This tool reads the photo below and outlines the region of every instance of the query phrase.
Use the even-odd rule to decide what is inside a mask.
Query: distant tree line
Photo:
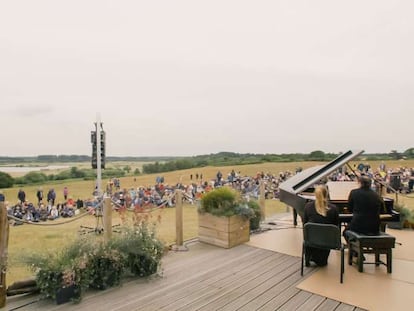
[[[247,153],[243,154],[231,152],[220,152],[215,154],[201,155],[190,157],[147,156],[141,157],[126,156],[122,157],[118,156],[107,156],[105,161],[110,162],[127,161],[134,162],[156,162],[161,163],[174,162],[176,166],[189,166],[188,160],[197,166],[206,165],[223,165],[246,164],[250,164],[268,162],[286,162],[309,161],[322,161],[331,160],[339,154],[327,153],[320,150],[316,150],[308,154],[300,153],[276,154],[261,154]],[[21,163],[37,163],[35,162],[46,163],[85,162],[91,161],[91,156],[85,155],[40,155],[31,157],[12,157],[0,156],[0,164]],[[368,159],[377,160],[404,159],[402,158],[414,159],[414,148],[410,148],[401,153],[396,150],[392,150],[388,153],[384,153],[364,154],[364,158]],[[167,164],[166,168],[170,167]]]
[[[143,166],[143,173],[149,174],[201,167],[206,166],[227,166],[251,164],[256,164],[268,162],[294,162],[317,161],[329,161],[337,157],[340,154],[330,153],[326,153],[320,150],[310,152],[309,154],[298,153],[282,154],[256,154],[250,153],[242,154],[230,152],[221,152],[216,154],[202,155],[191,157],[187,157],[169,161],[162,163],[158,162],[145,164]],[[401,154],[394,150],[387,154],[364,154],[363,156],[365,160],[387,160],[407,158],[414,159],[414,147]]]
[[[117,161],[126,161],[153,162],[143,165],[143,173],[148,174],[166,172],[208,166],[229,166],[251,164],[256,164],[268,162],[293,162],[316,161],[329,161],[340,155],[333,153],[326,153],[320,150],[316,150],[306,154],[301,153],[281,154],[261,154],[247,153],[243,154],[231,152],[220,152],[216,154],[202,155],[190,157],[106,157],[106,162]],[[9,188],[16,184],[30,184],[43,183],[47,181],[74,179],[82,179],[91,180],[96,178],[96,171],[92,169],[79,169],[74,166],[69,169],[56,174],[47,175],[41,172],[31,172],[21,177],[14,178],[6,173],[0,172],[0,188]],[[91,157],[83,155],[40,155],[36,157],[0,157],[0,163],[43,163],[86,162],[91,161]],[[363,158],[367,161],[381,160],[414,159],[414,148],[411,148],[401,153],[395,150],[388,153],[367,154],[363,154]],[[120,177],[130,173],[131,167],[127,165],[122,169],[109,167],[102,171],[102,178]],[[138,175],[140,173],[139,169],[135,169],[133,174]]]
[[[273,154],[254,154],[252,153],[242,154],[230,152],[221,152],[216,154],[193,156],[195,157],[188,157],[163,163],[158,162],[145,164],[143,166],[143,173],[149,174],[154,173],[158,173],[186,169],[208,166],[228,166],[252,164],[258,164],[268,162],[290,162],[313,161],[328,161],[334,159],[338,154],[326,153],[319,151],[315,151],[309,154],[283,154],[279,155]]]
[[[38,155],[40,156],[26,157],[10,157],[0,156],[0,164],[4,163],[8,164],[13,163],[37,163],[35,162],[44,163],[50,163],[85,162],[91,161],[93,157],[86,155]],[[174,159],[178,157],[131,157],[129,156],[125,157],[107,156],[106,160],[110,162],[121,161],[151,162],[156,161],[168,161]]]
[[[96,171],[92,169],[79,169],[76,167],[72,167],[68,170],[65,170],[57,174],[51,174],[47,175],[41,172],[34,171],[28,173],[23,176],[14,178],[8,174],[0,171],[0,188],[10,188],[16,185],[42,184],[47,182],[65,180],[73,179],[92,180],[96,178]],[[102,171],[102,178],[106,178],[121,177],[125,176],[125,171],[121,169],[109,168]]]

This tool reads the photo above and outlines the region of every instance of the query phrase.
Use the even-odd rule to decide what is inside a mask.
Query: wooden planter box
[[[250,235],[249,220],[239,216],[223,217],[219,217],[206,213],[202,214],[198,213],[199,221],[199,241],[225,248],[230,248],[240,244],[242,244],[250,240]]]

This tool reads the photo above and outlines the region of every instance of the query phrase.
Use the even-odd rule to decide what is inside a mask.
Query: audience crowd
[[[53,189],[50,189],[47,197],[48,199],[45,203],[43,199],[42,189],[38,190],[36,194],[38,200],[37,204],[35,204],[26,200],[26,195],[23,189],[20,189],[18,193],[18,201],[15,205],[11,206],[8,204],[6,205],[8,214],[14,217],[11,222],[15,225],[19,225],[23,223],[23,221],[36,222],[50,220],[54,220],[60,217],[66,218],[71,217],[79,213],[79,209],[84,206],[84,201],[80,199],[76,201],[69,197],[62,203],[55,203],[56,195]],[[67,193],[67,188],[63,190]]]
[[[154,185],[150,186],[126,189],[121,190],[120,180],[116,178],[109,180],[105,191],[112,199],[115,209],[143,210],[147,207],[172,207],[176,204],[175,189],[182,189],[182,199],[192,204],[196,203],[205,193],[217,187],[229,186],[239,191],[242,195],[247,197],[258,198],[260,193],[260,181],[263,179],[266,199],[277,199],[279,195],[279,184],[303,170],[298,167],[295,172],[287,171],[275,174],[259,172],[254,176],[244,176],[239,172],[232,170],[225,177],[220,170],[212,180],[203,180],[203,175],[198,173],[190,175],[190,183],[186,185],[180,182],[174,185],[165,184],[164,177],[157,176]],[[8,214],[15,217],[14,224],[22,224],[17,219],[33,222],[52,220],[62,217],[72,217],[77,215],[83,207],[92,214],[99,204],[98,197],[84,200],[78,198],[75,202],[70,195],[68,187],[63,187],[64,202],[56,202],[56,193],[54,189],[49,190],[44,201],[43,191],[40,187],[36,193],[37,204],[26,201],[26,194],[22,188],[18,191],[16,204],[12,206],[7,204]],[[387,168],[383,165],[376,169],[372,169],[368,164],[361,163],[352,169],[344,167],[332,173],[328,178],[333,181],[340,181],[355,180],[355,173],[362,173],[372,178],[374,188],[381,184],[386,186],[388,190],[409,193],[413,191],[414,181],[414,169],[405,167]]]

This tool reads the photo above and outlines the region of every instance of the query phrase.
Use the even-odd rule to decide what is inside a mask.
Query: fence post
[[[177,189],[176,192],[176,241],[176,245],[179,247],[183,245],[183,210],[182,195],[181,190]]]
[[[8,253],[8,245],[9,229],[9,225],[7,215],[7,209],[4,202],[0,202],[0,308],[3,308],[6,304],[6,272]]]
[[[111,239],[112,235],[112,212],[111,201],[110,197],[106,197],[104,198],[103,207],[103,211],[104,231],[104,241],[107,242]]]
[[[261,217],[261,221],[265,221],[265,186],[264,181],[262,178],[260,181],[260,192],[259,201]]]

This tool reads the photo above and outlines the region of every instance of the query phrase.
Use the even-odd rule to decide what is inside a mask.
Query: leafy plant
[[[248,207],[252,210],[254,215],[251,217],[250,218],[250,230],[258,230],[260,227],[261,213],[260,206],[256,200],[249,200],[247,203]]]
[[[123,255],[117,250],[111,248],[107,245],[101,244],[91,252],[88,256],[89,257],[87,267],[89,271],[90,275],[90,287],[96,289],[100,289],[102,290],[120,284],[122,275],[125,268],[123,262],[124,262]]]
[[[409,226],[409,224],[414,224],[414,211],[401,204],[396,203],[395,205],[394,203],[394,209],[398,212],[400,213],[400,223],[398,227],[398,229],[401,229],[405,227]],[[393,224],[389,224],[389,227],[393,228],[391,227],[395,226]]]
[[[4,172],[0,172],[0,188],[11,188],[13,185],[15,181],[10,175]]]
[[[80,299],[83,291],[89,287],[89,272],[87,269],[87,258],[83,253],[85,244],[80,241],[78,245],[71,244],[60,252],[51,254],[47,253],[26,255],[24,259],[30,266],[32,270],[36,273],[36,283],[40,290],[41,294],[45,297],[56,299],[57,292],[60,288],[64,288],[74,286],[75,290],[76,298]]]
[[[198,209],[199,213],[209,213],[216,216],[223,216],[227,217],[235,215],[239,215],[249,219],[252,219],[256,217],[256,211],[259,205],[253,201],[249,201],[242,199],[239,193],[232,189],[227,187],[220,187],[209,192],[204,195],[201,199],[201,203]],[[260,207],[259,209],[259,215],[260,213]]]
[[[160,240],[156,238],[155,227],[150,226],[147,222],[142,222],[132,228],[128,228],[123,231],[120,236],[112,241],[112,247],[124,255],[124,265],[127,271],[136,276],[144,277],[156,273],[160,266],[161,260],[164,250],[164,245]]]
[[[45,253],[41,254],[30,254],[25,256],[24,260],[36,274],[36,282],[43,296],[56,299],[59,292],[69,288],[74,289],[75,299],[81,299],[81,294],[89,288],[103,289],[120,284],[124,271],[129,271],[135,276],[144,277],[156,273],[159,268],[165,245],[155,236],[155,228],[150,226],[145,221],[132,228],[125,228],[122,234],[107,243],[100,242],[94,239],[79,239],[70,244],[60,252],[52,254]]]

